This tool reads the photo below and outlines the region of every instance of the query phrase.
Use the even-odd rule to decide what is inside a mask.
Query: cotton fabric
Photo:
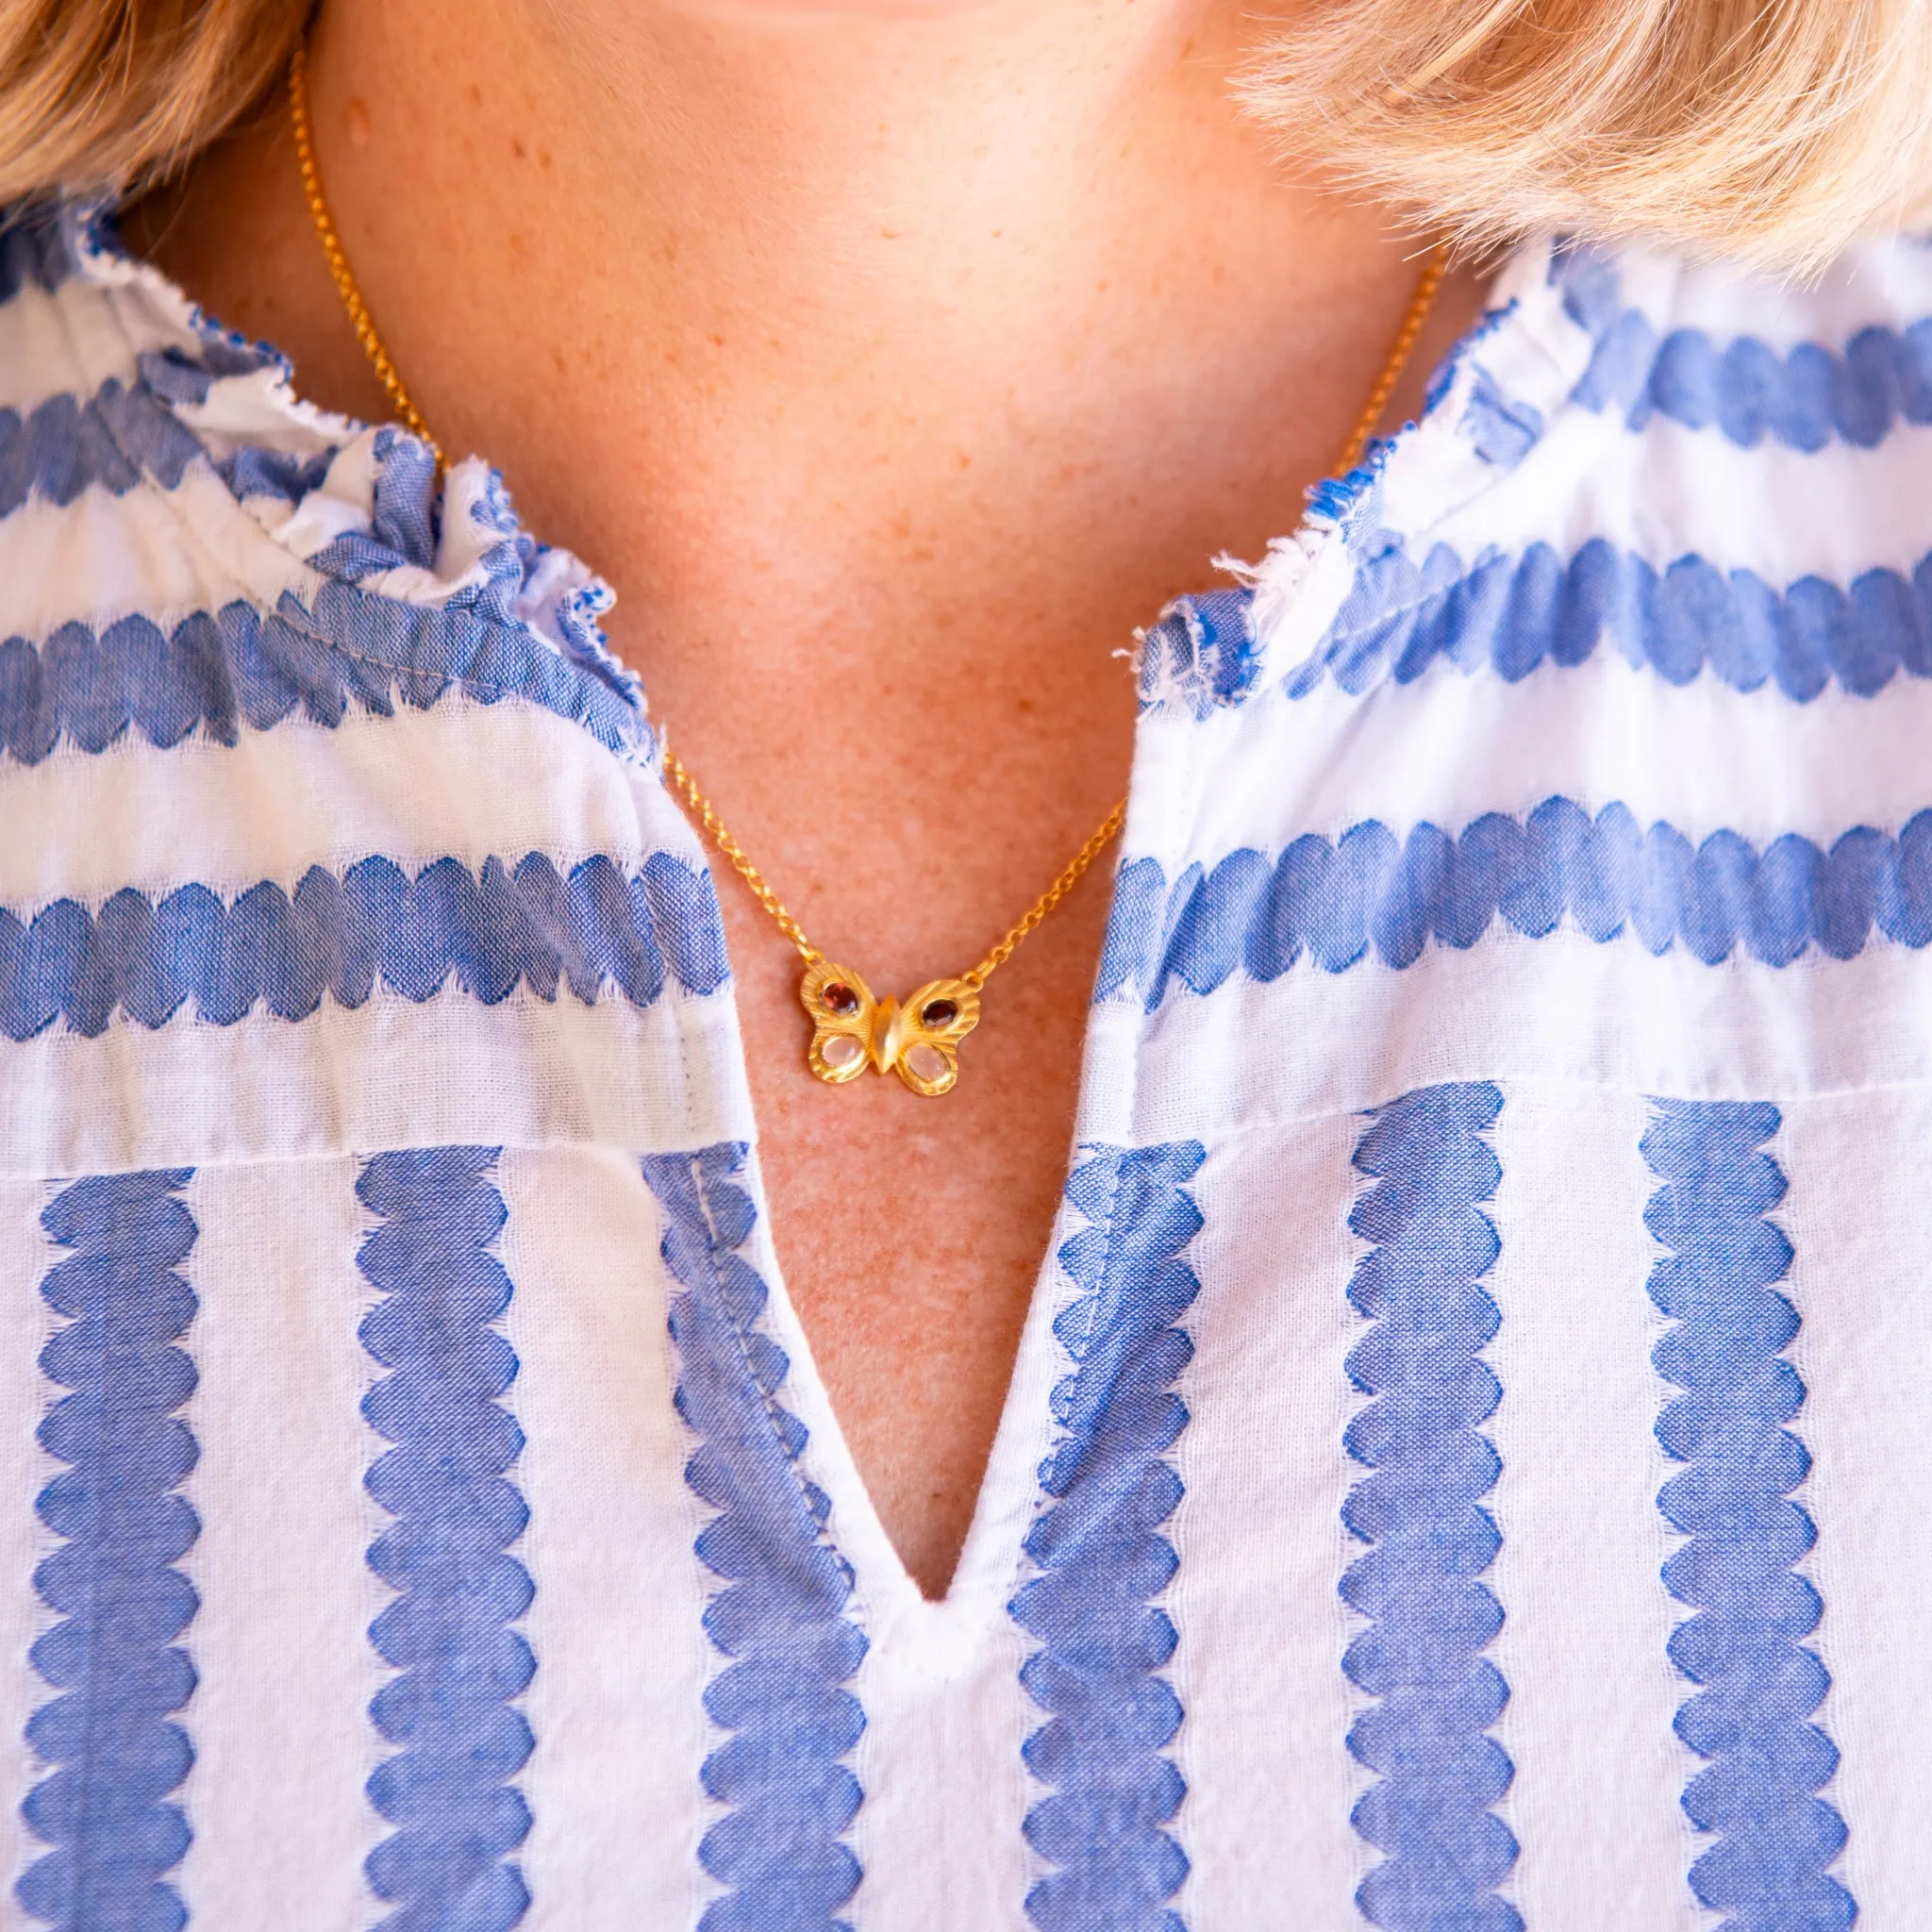
[[[1222,1932],[1241,1928],[1912,1928],[1930,1886],[1932,1194],[1932,261],[1909,242],[1863,246],[1813,291],[1545,240],[1524,244],[1415,425],[1315,492],[1307,520],[1242,579],[1180,603],[1147,632],[1132,787],[1066,1189],[959,1573],[944,1603],[921,1600],[864,1491],[785,1294],[763,1196],[712,872],[663,784],[643,696],[603,642],[604,584],[523,529],[492,474],[308,407],[275,352],[222,332],[82,208],[19,214],[0,241],[0,1804],[7,1922],[76,1928],[640,1927]]]

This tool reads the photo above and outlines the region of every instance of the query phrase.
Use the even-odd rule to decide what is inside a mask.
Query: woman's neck
[[[1004,0],[924,20],[660,0],[516,0],[491,8],[329,0],[314,45],[311,86],[321,165],[353,262],[409,388],[452,455],[476,448],[502,466],[531,520],[625,578],[630,605],[672,612],[753,570],[801,614],[875,597],[967,611],[1000,586],[1072,573],[1119,586],[1121,636],[1227,547],[1250,551],[1290,525],[1372,378],[1415,268],[1381,217],[1282,176],[1226,100],[1243,25],[1224,0]],[[203,164],[160,254],[225,319],[267,332],[294,355],[308,391],[366,412],[381,407],[329,297],[274,114]]]

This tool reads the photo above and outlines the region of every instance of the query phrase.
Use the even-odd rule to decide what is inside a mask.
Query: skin
[[[1124,648],[1174,593],[1213,584],[1215,554],[1259,555],[1333,461],[1379,371],[1418,275],[1416,245],[1389,215],[1279,168],[1226,92],[1254,24],[1227,0],[877,0],[837,8],[809,0],[506,0],[483,9],[441,0],[328,0],[312,43],[311,93],[319,157],[343,239],[389,347],[443,446],[497,462],[533,529],[581,553],[620,589],[612,642],[643,677],[655,714],[818,944],[889,992],[965,969],[1056,874],[1125,788],[1135,705]],[[746,893],[722,880],[774,1234],[790,1292],[881,1522],[923,1591],[942,1593],[967,1529],[1066,1173],[1086,1008],[1106,919],[1105,864],[996,975],[955,1094],[925,1103],[885,1079],[827,1091],[805,1071],[795,956]],[[131,238],[225,322],[280,343],[312,400],[375,420],[392,414],[353,339],[308,224],[279,96],[131,217]],[[1413,414],[1426,370],[1475,312],[1476,283],[1452,277],[1391,414]]]

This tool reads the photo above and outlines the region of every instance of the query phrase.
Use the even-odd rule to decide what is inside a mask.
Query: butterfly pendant
[[[877,1001],[860,975],[823,958],[809,966],[800,985],[800,999],[815,1024],[808,1060],[813,1074],[828,1084],[843,1084],[858,1077],[869,1066],[880,1073],[894,1072],[908,1090],[926,1098],[947,1093],[958,1081],[958,1046],[979,1023],[980,993],[964,980],[948,978],[925,983],[902,1005],[891,997]]]

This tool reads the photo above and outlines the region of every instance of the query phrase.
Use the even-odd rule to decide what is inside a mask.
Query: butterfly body
[[[809,965],[800,986],[800,999],[815,1025],[808,1061],[814,1075],[828,1084],[841,1085],[859,1077],[868,1068],[881,1074],[894,1073],[908,1090],[926,1098],[951,1091],[958,1077],[958,1046],[979,1023],[978,989],[962,979],[937,979],[917,989],[903,1004],[891,996],[877,999],[859,974],[821,958]]]

